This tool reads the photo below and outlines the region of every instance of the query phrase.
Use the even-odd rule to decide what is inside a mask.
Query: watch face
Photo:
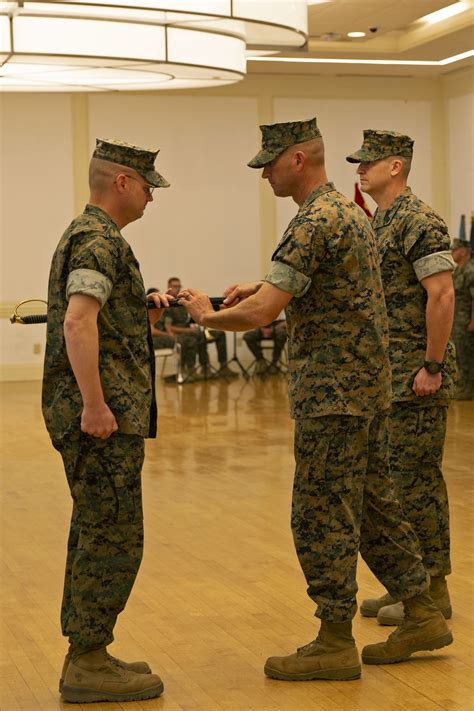
[[[440,372],[441,370],[441,364],[434,362],[426,362],[424,366],[427,371],[431,374],[436,374]]]

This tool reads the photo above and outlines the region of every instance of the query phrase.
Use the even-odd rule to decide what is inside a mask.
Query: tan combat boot
[[[107,656],[120,666],[125,669],[141,674],[151,674],[151,669],[147,663],[143,661],[140,661],[128,663],[113,656],[107,653]],[[70,647],[65,657],[59,683],[59,692],[61,693],[65,675],[71,658],[71,650]]]
[[[359,657],[351,631],[352,622],[335,623],[322,620],[318,636],[315,640],[297,650],[294,654],[284,657],[270,657],[266,662],[264,669],[266,675],[275,679],[296,681],[305,680],[350,680],[359,679],[361,672],[361,667]]]
[[[360,612],[362,616],[371,617],[377,617],[378,611],[382,608],[389,605],[396,603],[396,599],[394,599],[388,592],[386,594],[378,598],[372,598],[363,600],[360,608]]]
[[[151,674],[140,674],[125,668],[118,663],[104,648],[78,655],[73,653],[69,662],[65,675],[61,693],[64,700],[73,703],[84,703],[106,701],[135,701],[153,698],[160,696],[164,689],[163,683],[157,675]]]
[[[448,588],[444,576],[440,576],[431,578],[429,593],[432,598],[435,605],[441,612],[445,619],[451,619],[452,615],[452,610]],[[377,615],[377,620],[380,625],[399,625],[403,622],[404,616],[404,607],[402,601],[392,605],[388,605],[380,609]]]
[[[362,661],[367,664],[386,664],[404,661],[410,657],[414,652],[438,649],[451,644],[453,640],[452,634],[448,627],[442,614],[434,604],[428,593],[423,593],[404,601],[405,611],[405,618],[400,626],[393,632],[389,636],[385,642],[369,645],[363,648],[362,655]]]

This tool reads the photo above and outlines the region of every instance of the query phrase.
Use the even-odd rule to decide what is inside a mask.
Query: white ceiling
[[[432,25],[419,20],[426,15],[453,4],[456,0],[316,0],[317,4],[308,6],[309,35],[306,49],[297,53],[283,52],[275,56],[328,59],[354,59],[418,61],[439,61],[474,49],[474,0],[463,0],[466,9],[462,13]],[[315,64],[272,62],[248,62],[249,73],[308,73],[329,74],[339,73],[372,75],[376,74],[420,76],[442,74],[472,65],[472,57],[455,63],[428,67],[366,64]],[[366,33],[365,38],[352,39],[347,36],[347,32],[362,31]]]
[[[372,27],[378,28],[378,35],[393,31],[405,29],[412,23],[421,17],[453,3],[454,0],[332,0],[332,2],[308,6],[309,33],[312,38],[316,38],[322,34],[334,32],[344,35],[351,31],[368,31]]]

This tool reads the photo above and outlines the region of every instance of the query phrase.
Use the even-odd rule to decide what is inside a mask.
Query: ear
[[[296,151],[293,157],[295,161],[296,169],[301,170],[305,165],[306,160],[306,156],[303,151]]]
[[[123,193],[127,188],[127,182],[125,174],[124,174],[119,173],[116,177],[114,182],[119,193]]]
[[[394,177],[400,174],[402,170],[403,166],[403,165],[402,161],[397,158],[396,158],[391,161],[390,172],[392,177]]]

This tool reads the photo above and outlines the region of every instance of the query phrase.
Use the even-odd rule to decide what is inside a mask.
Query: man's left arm
[[[421,284],[427,292],[426,315],[426,321],[427,343],[425,357],[425,361],[436,361],[442,363],[452,328],[454,309],[454,291],[452,279],[452,270],[435,273],[421,280]],[[438,391],[442,383],[442,373],[430,374],[423,366],[415,377],[412,388],[416,395],[421,397],[433,394]]]

